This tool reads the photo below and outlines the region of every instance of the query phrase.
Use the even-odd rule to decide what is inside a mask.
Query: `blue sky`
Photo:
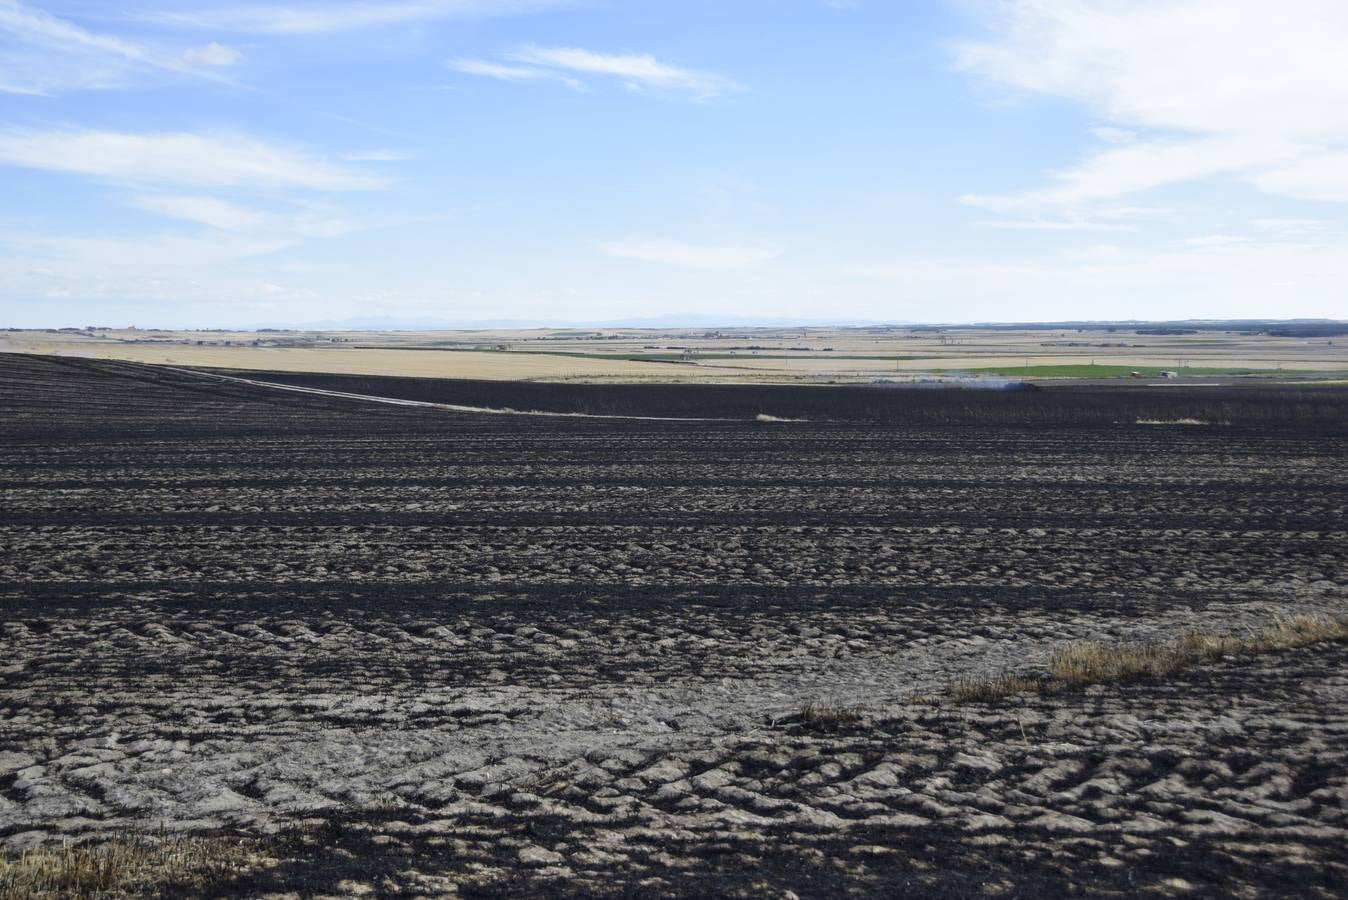
[[[211,0],[111,3],[100,0],[0,0],[0,324],[221,326],[362,319],[601,321],[667,315],[917,321],[1016,321],[1069,318],[1348,317],[1348,5],[1338,0],[760,0],[412,0],[271,4]]]

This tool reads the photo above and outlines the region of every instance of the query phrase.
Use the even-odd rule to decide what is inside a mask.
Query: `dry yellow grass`
[[[1249,635],[1224,634],[1188,629],[1173,643],[1109,643],[1098,641],[1078,641],[1059,647],[1051,657],[1046,675],[1039,677],[1008,675],[982,679],[964,678],[952,684],[947,693],[957,702],[994,702],[1013,695],[1034,692],[1045,693],[1113,681],[1167,676],[1207,660],[1225,656],[1272,652],[1306,646],[1320,642],[1348,640],[1348,619],[1326,615],[1310,614],[1280,619],[1264,631]]]
[[[1307,615],[1303,614],[1278,620],[1274,625],[1258,635],[1248,637],[1215,635],[1194,630],[1185,632],[1180,641],[1181,648],[1190,654],[1208,657],[1239,653],[1264,652],[1301,647],[1324,641],[1348,640],[1348,619],[1323,615]]]
[[[968,675],[959,679],[949,688],[949,694],[955,701],[963,703],[981,702],[985,703],[994,702],[1015,694],[1039,691],[1043,686],[1043,680],[1021,676],[1006,675],[993,678],[976,678]]]
[[[1065,686],[1074,686],[1141,677],[1157,677],[1167,675],[1186,667],[1193,662],[1178,646],[1154,644],[1108,644],[1096,641],[1083,641],[1069,644],[1056,651],[1048,667],[1053,680]]]
[[[254,839],[200,838],[122,839],[72,846],[26,850],[16,858],[0,857],[0,900],[24,898],[80,898],[196,893],[227,878],[264,868],[273,862]]]
[[[76,346],[54,345],[43,350],[58,355],[119,360],[153,364],[293,372],[318,372],[360,375],[392,375],[435,378],[505,380],[612,377],[634,380],[663,373],[682,375],[691,367],[668,363],[593,359],[530,353],[446,352],[423,350],[246,348],[140,344],[88,344]]]
[[[802,727],[812,731],[832,732],[861,721],[862,715],[860,708],[809,702],[802,708],[799,716]]]

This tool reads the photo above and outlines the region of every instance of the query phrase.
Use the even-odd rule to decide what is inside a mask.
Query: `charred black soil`
[[[168,832],[272,836],[270,859],[218,891],[607,895],[996,895],[1186,893],[1343,895],[1348,834],[1348,647],[1334,643],[1210,662],[1171,676],[979,705],[947,701],[957,678],[1038,672],[1066,640],[1168,641],[1184,629],[1255,631],[1290,613],[1348,614],[1348,391],[1329,387],[1091,388],[1012,392],[850,387],[588,386],[248,374],[280,384],[458,405],[612,415],[696,416],[730,421],[679,422],[488,415],[392,406],[220,381],[209,375],[106,362],[0,355],[0,621],[0,837],[11,850],[66,840]],[[825,729],[803,710],[848,709]]]
[[[595,415],[752,419],[759,415],[833,423],[924,424],[1101,426],[1134,423],[1139,419],[1164,420],[1197,419],[1210,423],[1289,424],[1302,429],[1348,421],[1348,392],[1337,386],[1275,384],[1260,380],[1193,387],[1175,385],[1036,383],[1007,379],[986,379],[969,386],[953,381],[918,384],[880,383],[863,385],[607,384],[520,382],[202,369],[203,374],[216,373],[286,385],[417,401],[501,409]]]

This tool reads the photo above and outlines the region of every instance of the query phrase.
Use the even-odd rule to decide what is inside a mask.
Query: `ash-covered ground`
[[[304,395],[127,364],[0,355],[0,622],[0,839],[10,851],[70,839],[171,832],[276,836],[275,859],[218,892],[725,895],[1297,894],[1340,897],[1348,888],[1348,645],[1220,659],[1171,676],[967,705],[946,693],[959,678],[1042,672],[1053,650],[1072,640],[1170,641],[1186,628],[1243,633],[1300,611],[1348,615],[1348,392],[1334,388],[1057,389],[1020,393],[835,388],[830,419],[812,388],[699,390],[697,401],[601,388],[415,383],[420,399],[656,415],[692,408],[733,421],[686,423],[462,414]],[[809,706],[855,713],[831,724],[801,715]],[[754,422],[756,412],[809,421]]]

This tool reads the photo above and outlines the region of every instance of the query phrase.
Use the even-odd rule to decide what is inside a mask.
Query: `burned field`
[[[1348,391],[1332,388],[1055,388],[1022,393],[696,387],[644,393],[605,386],[526,386],[288,375],[307,387],[444,403],[632,415],[699,415],[724,421],[678,422],[468,414],[302,394],[122,363],[0,355],[0,492],[0,838],[11,853],[56,842],[169,834],[260,840],[252,863],[215,878],[211,890],[498,894],[794,895],[1267,892],[1336,896],[1348,889],[1348,643],[1332,639],[1269,652],[1221,654],[1170,674],[966,701],[951,687],[1011,675],[1034,681],[1071,641],[1169,642],[1187,631],[1254,634],[1289,615],[1348,616]]]

